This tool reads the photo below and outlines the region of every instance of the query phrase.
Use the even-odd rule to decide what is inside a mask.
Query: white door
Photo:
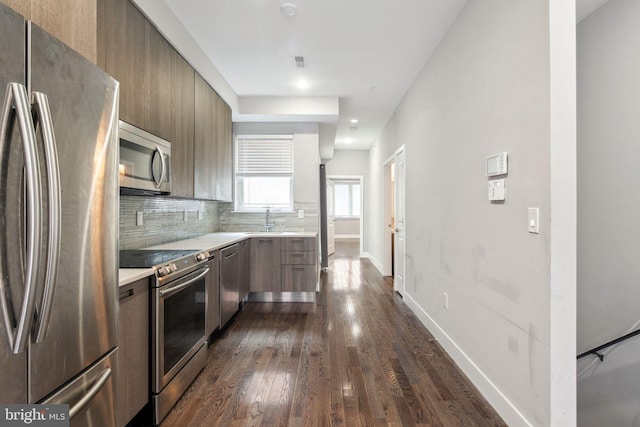
[[[394,208],[395,212],[394,255],[394,290],[404,296],[405,288],[405,165],[405,156],[404,147],[394,155],[395,169],[395,204]]]
[[[335,251],[335,226],[334,203],[334,182],[330,180],[327,180],[327,252],[328,256],[332,255]]]

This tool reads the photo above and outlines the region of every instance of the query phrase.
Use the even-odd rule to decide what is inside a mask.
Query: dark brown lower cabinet
[[[250,285],[250,245],[249,240],[244,240],[239,243],[240,247],[239,250],[241,270],[240,274],[239,293],[239,298],[241,302],[248,296]]]
[[[317,269],[317,263],[316,238],[312,237],[294,237],[290,238],[282,238],[282,292],[315,292],[318,280]]]
[[[119,288],[119,312],[118,321],[119,335],[117,392],[117,415],[118,427],[126,425],[149,401],[150,384],[149,379],[149,347],[150,343],[149,328],[150,323],[149,310],[150,301],[149,296],[150,287],[149,278],[145,278]]]
[[[251,269],[250,270],[250,292],[282,292],[281,264],[282,255],[281,252],[281,237],[256,237],[251,239],[250,246]]]
[[[239,244],[235,244],[219,250],[220,262],[220,326],[222,329],[239,309],[239,284],[241,276],[241,266],[239,250]]]
[[[220,297],[218,256],[214,256],[208,263],[209,271],[206,277],[206,307],[205,330],[207,338],[214,332],[216,328],[220,327]]]
[[[283,292],[315,292],[317,283],[317,270],[315,264],[311,265],[292,264],[292,265],[282,265],[283,284],[282,287]]]

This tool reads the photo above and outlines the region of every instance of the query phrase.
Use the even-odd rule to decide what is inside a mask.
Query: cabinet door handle
[[[293,257],[303,257],[307,256],[305,254],[295,253],[290,255]]]
[[[233,252],[230,254],[225,255],[225,259],[228,259],[236,255],[236,252]]]
[[[134,295],[134,289],[132,288],[127,290],[119,292],[119,301],[122,301],[131,297]]]
[[[273,243],[273,239],[259,239],[259,243],[271,243],[269,244]]]
[[[303,271],[306,269],[303,267],[293,267],[292,270],[297,271]]]

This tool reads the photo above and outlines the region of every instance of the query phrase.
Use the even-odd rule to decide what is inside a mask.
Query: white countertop
[[[154,274],[154,270],[151,268],[140,269],[124,268],[120,268],[119,271],[119,286],[123,286],[152,275]]]
[[[143,249],[189,249],[207,251],[217,250],[249,238],[256,237],[316,237],[318,232],[220,232],[218,233],[211,233],[193,238],[150,247]],[[148,277],[154,274],[153,268],[143,269],[133,269],[127,268],[119,270],[119,286],[123,286],[143,278]]]

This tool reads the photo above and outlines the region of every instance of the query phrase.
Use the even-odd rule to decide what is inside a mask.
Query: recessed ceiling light
[[[345,144],[350,144],[354,141],[353,140],[352,138],[348,138],[344,140]]]
[[[280,9],[283,14],[287,16],[295,16],[297,13],[297,7],[294,3],[285,2],[280,5]]]
[[[354,118],[349,121],[354,124],[358,123],[358,119]]]
[[[296,84],[299,89],[305,89],[309,87],[309,82],[305,79],[299,79]]]

